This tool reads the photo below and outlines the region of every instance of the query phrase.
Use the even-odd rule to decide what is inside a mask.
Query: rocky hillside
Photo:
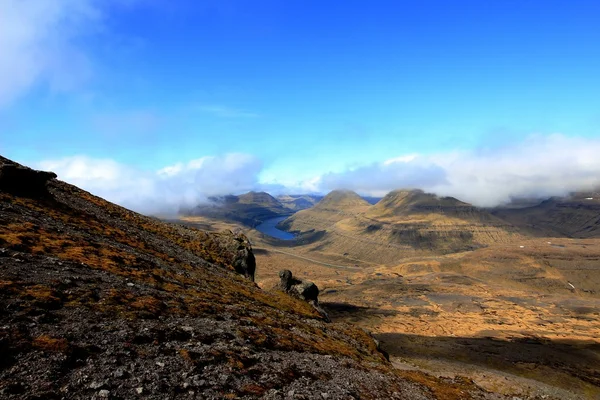
[[[405,377],[393,370],[368,333],[347,324],[329,324],[309,304],[277,291],[265,292],[252,283],[254,257],[246,238],[229,233],[211,234],[136,214],[53,178],[53,174],[33,172],[0,157],[0,389],[1,399],[184,398],[221,399],[227,398],[304,399],[433,399],[436,393],[454,389],[453,383],[415,374]],[[484,395],[470,386],[477,399]]]
[[[183,212],[187,215],[201,216],[224,221],[238,222],[250,227],[254,227],[267,220],[276,217],[290,215],[293,211],[287,208],[274,197],[265,192],[250,192],[239,196],[230,195],[221,197],[212,198],[210,203],[199,205],[193,209]]]

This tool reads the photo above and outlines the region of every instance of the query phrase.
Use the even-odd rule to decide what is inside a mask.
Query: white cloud
[[[54,171],[60,179],[80,187],[108,200],[140,212],[151,214],[174,214],[182,207],[194,206],[206,200],[208,196],[243,192],[255,189],[258,185],[257,177],[263,166],[259,159],[246,154],[228,154],[221,156],[205,157],[185,163],[168,166],[157,171],[142,171],[109,159],[96,159],[83,156],[69,157],[57,160],[48,160],[38,163],[37,168]]]
[[[390,159],[389,159],[383,162],[383,165],[389,165],[397,163],[402,163],[402,162],[406,163],[410,162],[414,160],[418,157],[418,154],[410,154],[408,155],[401,156]]]
[[[404,156],[343,172],[322,175],[319,184],[321,190],[326,191],[338,188],[345,188],[372,195],[381,195],[391,190],[401,188],[419,188],[439,194],[453,196],[480,206],[492,206],[508,202],[515,197],[545,197],[565,194],[578,190],[587,190],[600,186],[600,139],[575,138],[557,134],[548,136],[534,135],[522,142],[509,145],[499,149],[480,151],[459,151],[430,155]]]
[[[327,173],[299,182],[282,182],[272,176],[269,184],[259,180],[263,167],[262,162],[254,156],[246,154],[230,154],[206,157],[167,166],[156,171],[144,171],[121,164],[109,159],[96,159],[80,156],[41,162],[35,167],[56,172],[59,178],[126,207],[145,213],[175,213],[182,206],[193,206],[206,200],[208,196],[241,193],[251,190],[265,190],[274,194],[291,193],[322,193],[335,189],[350,189],[366,195],[382,196],[391,190],[402,188],[419,188],[442,195],[453,196],[479,206],[492,206],[508,202],[515,197],[546,197],[566,194],[571,191],[592,189],[600,185],[600,139],[573,138],[562,135],[533,136],[522,142],[494,150],[476,151],[457,151],[427,155],[415,155],[401,156],[338,173]]]
[[[94,28],[100,20],[101,14],[96,6],[97,1],[93,0],[0,0],[0,77],[0,107],[8,105],[31,89],[36,83],[43,82],[53,90],[71,90],[90,75],[90,64],[87,56],[77,45],[76,41]]]

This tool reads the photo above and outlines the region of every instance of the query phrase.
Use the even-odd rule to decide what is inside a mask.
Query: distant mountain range
[[[578,192],[565,197],[553,197],[543,201],[536,205],[521,208],[505,207],[491,210],[492,214],[520,228],[524,231],[535,236],[546,236],[580,238],[587,238],[600,237],[600,192]]]
[[[494,243],[504,243],[526,236],[588,238],[600,236],[600,195],[594,192],[576,193],[564,198],[554,197],[541,202],[523,198],[517,203],[491,209],[482,209],[452,197],[442,197],[419,190],[395,190],[378,201],[374,198],[365,199],[353,191],[336,190],[323,197],[314,195],[281,195],[276,198],[265,192],[251,192],[237,196],[227,196],[211,198],[211,203],[199,205],[188,212],[188,214],[241,223],[252,228],[271,218],[290,216],[278,225],[281,229],[300,234],[312,234],[320,239],[314,245],[336,254],[355,254],[361,258],[377,259],[383,263],[398,257],[397,252],[443,254],[471,250]]]
[[[367,259],[382,263],[395,262],[398,258],[413,254],[443,254],[471,250],[493,243],[511,241],[520,235],[519,229],[486,211],[450,197],[441,197],[418,190],[400,190],[391,192],[373,206],[356,193],[349,191],[334,191],[326,196],[312,208],[298,212],[281,223],[280,227],[292,232],[303,233],[322,232],[321,239],[314,243],[315,249],[333,254],[341,254],[360,259]]]

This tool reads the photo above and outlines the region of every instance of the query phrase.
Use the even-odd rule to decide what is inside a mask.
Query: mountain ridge
[[[321,232],[321,239],[312,243],[312,248],[319,249],[336,256],[345,255],[357,259],[383,263],[397,263],[400,257],[405,257],[412,254],[444,254],[472,250],[494,242],[507,242],[517,239],[520,234],[518,229],[507,222],[469,204],[450,197],[441,197],[418,190],[397,190],[391,192],[373,206],[359,197],[356,193],[344,191],[334,191],[312,208],[298,212],[280,223],[280,227],[296,233]]]

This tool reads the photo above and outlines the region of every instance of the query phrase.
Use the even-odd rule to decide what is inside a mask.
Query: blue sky
[[[248,0],[192,1],[0,0],[0,71],[4,77],[0,85],[0,154],[30,165],[52,167],[64,178],[127,205],[138,205],[115,192],[116,180],[148,181],[150,194],[135,201],[162,203],[156,192],[189,192],[185,199],[196,202],[202,195],[265,188],[275,191],[326,191],[341,185],[366,193],[381,193],[401,186],[418,186],[483,204],[506,201],[510,196],[558,193],[599,184],[600,168],[587,153],[600,145],[600,3],[596,1],[318,1]],[[156,184],[158,171],[175,167],[181,187],[169,182],[168,189]],[[483,199],[481,194],[520,178],[519,185],[493,198]],[[558,161],[532,176],[522,174],[537,167],[540,150],[549,151],[543,158]],[[206,181],[227,158],[232,175],[219,175],[222,186]],[[501,166],[507,156],[518,171],[509,175]],[[462,188],[475,182],[482,184],[472,193]]]

